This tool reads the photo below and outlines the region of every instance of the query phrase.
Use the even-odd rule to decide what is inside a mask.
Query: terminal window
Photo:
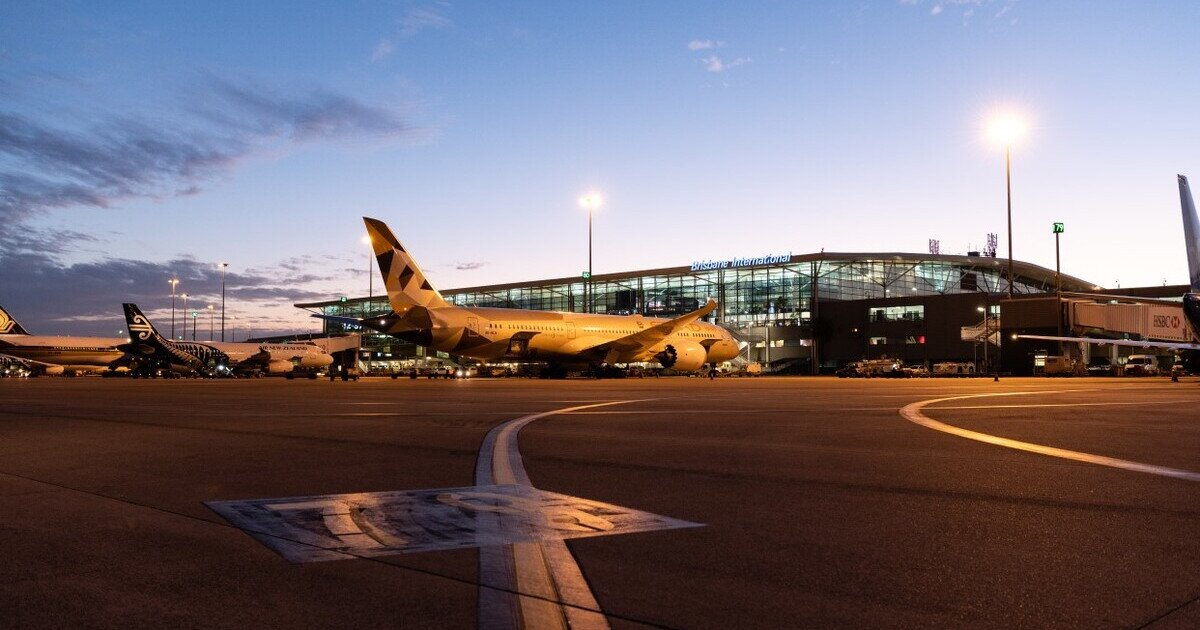
[[[907,305],[905,306],[896,306],[876,308],[871,309],[871,321],[876,322],[908,321],[913,322],[919,322],[923,320],[924,313],[924,309],[923,305]]]

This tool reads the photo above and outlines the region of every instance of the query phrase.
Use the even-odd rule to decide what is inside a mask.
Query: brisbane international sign
[[[789,263],[793,255],[789,252],[785,254],[769,254],[764,256],[748,258],[736,258],[717,260],[704,260],[694,261],[691,265],[691,271],[698,271],[734,268]]]

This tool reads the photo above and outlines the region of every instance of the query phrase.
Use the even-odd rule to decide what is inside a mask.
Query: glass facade
[[[952,256],[814,254],[793,257],[789,263],[698,271],[682,268],[593,276],[590,310],[586,280],[577,278],[442,291],[445,298],[455,305],[620,314],[672,317],[700,308],[709,297],[718,300],[719,308],[709,319],[736,329],[767,325],[807,327],[821,302],[975,293],[1001,294],[1007,291],[1006,262],[995,258]],[[320,308],[325,314],[358,317],[389,313],[386,295],[298,306]],[[1046,293],[1055,291],[1054,271],[1019,262],[1013,287],[1016,294]],[[873,321],[921,321],[924,317],[923,306],[872,308]],[[1095,288],[1070,276],[1063,276],[1063,290],[1084,291]],[[327,321],[327,332],[342,332],[343,325]]]
[[[703,271],[675,270],[593,278],[593,312],[615,314],[640,313],[647,316],[676,316],[701,307],[709,297],[720,303],[713,320],[734,328],[768,325],[803,325],[812,315],[814,302],[856,300],[965,293],[1000,293],[1008,290],[1002,268],[993,264],[996,259],[980,259],[979,265],[965,265],[954,260],[848,259],[819,259],[752,268]],[[444,292],[445,298],[457,305],[573,311],[586,311],[586,284],[581,280],[522,286],[518,288],[493,287]],[[1018,275],[1013,290],[1019,294],[1042,293],[1054,290],[1053,273],[1037,278]],[[882,321],[900,320],[919,321],[924,315],[922,306],[881,309]]]

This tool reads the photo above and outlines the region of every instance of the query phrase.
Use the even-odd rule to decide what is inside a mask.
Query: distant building
[[[586,300],[588,280],[574,277],[442,290],[443,297],[457,305],[607,313],[670,317],[701,307],[710,296],[720,303],[711,320],[735,331],[748,341],[747,358],[771,363],[790,362],[798,372],[831,371],[850,361],[886,356],[910,363],[975,360],[983,354],[981,343],[962,340],[961,328],[982,323],[985,309],[998,316],[1000,298],[1008,296],[1007,260],[989,257],[932,254],[823,252],[803,255],[779,254],[754,257],[696,261],[690,266],[596,275],[591,278],[593,300]],[[390,312],[386,296],[348,298],[295,305],[327,314],[359,317]],[[1019,261],[1014,263],[1014,292],[1023,296],[1055,292],[1055,271]],[[425,353],[387,336],[367,335],[362,351],[371,353],[371,362],[400,362]],[[1101,287],[1063,274],[1063,291],[1095,291]],[[325,333],[343,332],[343,325],[326,321]]]

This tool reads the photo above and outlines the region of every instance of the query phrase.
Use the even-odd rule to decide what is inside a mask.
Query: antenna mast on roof
[[[995,233],[987,233],[987,244],[983,254],[987,257],[995,258],[998,244],[998,235]]]
[[[935,255],[940,254],[940,240],[936,239],[928,239],[928,245],[929,253]]]

